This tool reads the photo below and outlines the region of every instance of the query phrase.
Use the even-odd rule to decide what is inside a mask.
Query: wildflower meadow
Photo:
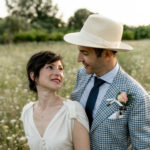
[[[77,62],[77,55],[78,53],[77,46],[65,43],[65,42],[46,42],[41,43],[24,43],[14,44],[0,45],[0,150],[28,150],[27,140],[24,133],[22,122],[19,120],[23,106],[27,103],[31,101],[36,101],[37,98],[35,94],[28,90],[28,84],[26,72],[26,64],[31,55],[37,52],[45,50],[50,50],[55,52],[63,56],[65,66],[64,71],[65,79],[64,84],[58,94],[63,97],[70,98],[70,94],[73,88],[74,83],[76,76],[77,70],[83,65]],[[129,52],[122,52],[118,53],[118,60],[121,66],[125,71],[142,84],[143,87],[150,93],[150,41],[148,40],[141,40],[137,41],[124,41],[134,47],[134,50]]]

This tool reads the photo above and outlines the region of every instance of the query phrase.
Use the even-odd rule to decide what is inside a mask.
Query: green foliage
[[[143,39],[150,38],[150,25],[148,26],[140,26],[136,29],[135,34],[135,39]]]
[[[32,30],[28,31],[21,31],[15,34],[14,37],[14,42],[18,42],[27,41],[35,41],[36,37],[35,34],[36,33]]]
[[[26,19],[21,17],[15,16],[9,16],[7,17],[1,21],[0,26],[0,33],[4,32],[5,31],[6,31],[13,34],[14,33],[18,32],[20,30],[27,30],[29,28],[29,24],[27,23]]]
[[[63,40],[64,33],[63,33],[59,31],[55,32],[57,31],[54,31],[50,33],[46,32],[42,30],[38,30],[32,29],[33,30],[25,31],[21,31],[15,34],[14,37],[14,42],[24,42],[31,41],[29,42],[36,41],[38,42],[43,41],[53,40],[56,41]]]
[[[56,41],[63,40],[64,33],[60,32],[53,31],[50,35],[50,40]]]
[[[26,20],[25,18],[13,16],[9,16],[4,19],[0,21],[0,41],[1,43],[5,43],[13,41],[13,38],[15,33],[21,31],[19,30],[24,30],[24,31],[28,29],[29,29],[29,25]]]
[[[6,0],[7,8],[8,6],[10,16],[9,16],[5,18],[4,19],[0,18],[0,43],[10,43],[14,41],[14,42],[35,41],[45,41],[52,40],[56,41],[59,40],[63,40],[64,33],[65,34],[71,32],[79,32],[82,27],[85,21],[89,15],[93,13],[86,9],[79,9],[75,12],[73,16],[69,18],[68,23],[66,24],[59,18],[56,17],[58,10],[57,5],[53,6],[52,4],[52,0]],[[150,38],[150,25],[146,26],[142,26],[136,27],[124,25],[124,30],[122,38],[124,40],[133,40],[146,39]]]
[[[135,40],[146,39],[150,38],[150,25],[146,26],[131,27],[126,25],[124,25],[124,28],[123,39],[128,40]]]
[[[10,15],[20,16],[26,18],[26,19],[32,26],[32,28],[37,29],[47,30],[49,32],[53,30],[55,28],[57,28],[63,25],[63,21],[60,19],[56,17],[56,15],[58,11],[57,5],[53,6],[52,1],[53,0],[14,0],[6,0],[6,3],[10,13]]]
[[[125,31],[123,33],[123,35],[122,39],[129,40],[134,40],[135,39],[135,35],[134,31],[130,30]]]
[[[45,32],[41,30],[40,32],[40,30],[36,32],[36,40],[37,42],[44,41],[48,41],[49,39],[49,33]]]
[[[42,18],[36,18],[33,20],[32,20],[31,24],[32,28],[37,29],[44,30],[48,32],[51,32],[56,29],[60,28],[64,26],[64,23],[60,20],[62,19],[52,17],[48,17],[46,16]]]
[[[68,28],[71,28],[77,30],[77,29],[81,29],[81,28],[83,25],[85,21],[90,14],[94,14],[93,13],[86,9],[78,9],[74,14],[74,16],[70,17],[68,23]]]
[[[48,16],[55,17],[57,13],[58,9],[56,5],[54,7],[52,4],[52,0],[6,0],[6,4],[8,9],[9,9],[9,14],[12,15],[20,16],[24,17],[30,21],[31,21],[36,18],[42,18]]]
[[[8,32],[4,32],[0,37],[0,43],[10,43],[12,41],[12,37],[10,36]]]
[[[49,40],[49,34],[48,33],[41,30],[30,30],[28,31],[21,31],[15,34],[14,37],[14,42],[21,42],[26,41],[24,42],[31,41],[39,41],[37,42],[41,41],[45,41]]]

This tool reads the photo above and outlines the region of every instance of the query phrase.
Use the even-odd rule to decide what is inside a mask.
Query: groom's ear
[[[34,72],[30,72],[30,76],[31,80],[35,81],[34,74]]]

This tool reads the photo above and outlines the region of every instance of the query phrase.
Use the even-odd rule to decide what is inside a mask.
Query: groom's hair
[[[93,48],[97,56],[97,57],[101,57],[102,54],[104,50],[103,48]],[[111,50],[113,55],[116,55],[117,51]]]
[[[36,83],[36,79],[39,77],[40,71],[46,64],[50,64],[59,60],[60,60],[63,66],[64,66],[62,59],[62,57],[61,56],[54,53],[55,52],[47,51],[42,51],[37,53],[33,55],[32,55],[28,62],[26,67],[27,73],[29,84],[29,86],[30,90],[31,90],[37,93]],[[34,78],[32,81],[31,77],[31,73],[33,73]]]

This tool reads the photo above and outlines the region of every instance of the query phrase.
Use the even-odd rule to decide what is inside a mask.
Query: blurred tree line
[[[126,39],[129,40],[136,40],[145,39],[149,39],[150,37],[150,25],[144,26],[132,27],[125,25],[124,26],[124,30],[123,37],[122,38],[126,40]]]
[[[6,0],[6,4],[8,9],[9,16],[8,16],[4,18],[0,18],[0,43],[20,42],[25,41],[37,41],[58,40],[62,40],[64,35],[65,34],[69,32],[79,31],[83,25],[84,22],[90,14],[94,14],[93,13],[86,9],[78,9],[74,14],[74,15],[69,18],[67,23],[63,22],[62,18],[61,17],[57,17],[58,9],[57,5],[53,5],[52,0]],[[126,25],[124,26],[124,30],[123,39],[126,40],[136,40],[146,38],[150,38],[150,25],[148,26],[130,27]]]

